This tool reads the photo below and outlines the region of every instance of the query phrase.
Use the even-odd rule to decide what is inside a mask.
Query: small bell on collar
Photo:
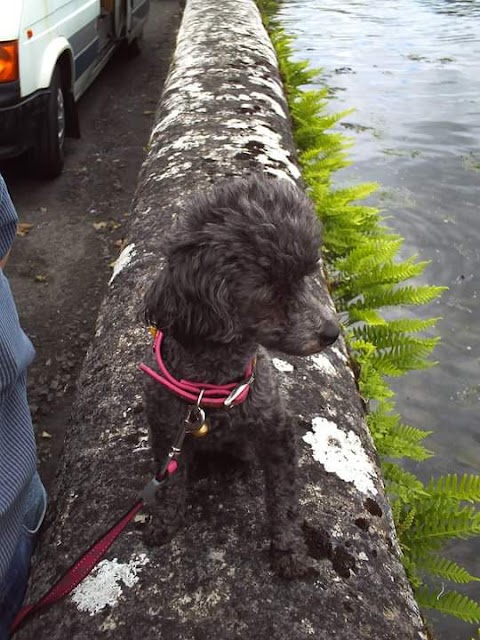
[[[205,420],[199,427],[196,431],[193,432],[194,437],[200,438],[204,437],[208,434],[209,430],[209,426],[207,421]]]

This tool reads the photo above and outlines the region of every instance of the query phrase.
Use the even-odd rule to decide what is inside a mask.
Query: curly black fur
[[[276,383],[274,371],[265,348],[278,350],[287,354],[306,355],[317,353],[335,341],[340,331],[332,313],[314,295],[311,281],[319,266],[320,231],[318,221],[306,196],[289,182],[256,175],[249,178],[226,181],[206,193],[197,193],[187,203],[168,241],[165,265],[145,298],[145,320],[165,332],[163,352],[167,367],[176,377],[194,381],[201,380],[219,384],[240,380],[250,359],[257,353],[256,377],[247,400],[232,410],[207,410],[213,433],[206,438],[216,445],[223,440],[256,452],[264,468],[273,568],[286,578],[301,575],[310,570],[298,512],[296,469],[295,436]],[[159,507],[145,533],[146,542],[160,545],[173,536],[181,522],[185,503],[188,470],[197,442],[186,441],[179,470],[160,492]],[[162,463],[167,447],[187,413],[185,403],[148,377],[145,386],[146,406],[154,455],[158,465]]]

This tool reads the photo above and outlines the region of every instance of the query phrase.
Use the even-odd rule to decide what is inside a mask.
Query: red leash
[[[29,619],[38,612],[54,604],[69,594],[87,577],[114,542],[144,505],[149,502],[155,495],[156,489],[172,475],[178,469],[178,464],[175,458],[179,455],[186,431],[183,424],[161,470],[144,488],[141,499],[136,502],[131,509],[127,512],[81,556],[74,563],[54,585],[49,589],[47,593],[36,602],[23,607],[16,616],[9,630],[11,636]]]
[[[243,402],[247,397],[254,379],[255,357],[250,361],[247,367],[243,381],[217,385],[175,379],[167,370],[161,354],[163,332],[155,331],[154,350],[160,374],[143,364],[139,364],[139,368],[181,398],[195,404],[190,407],[184,424],[180,428],[159,473],[146,485],[139,500],[69,568],[59,580],[50,588],[48,592],[35,603],[24,606],[16,616],[10,628],[11,636],[35,614],[54,604],[69,594],[87,577],[114,542],[145,504],[155,500],[157,488],[171,476],[178,468],[177,459],[181,452],[184,438],[187,433],[201,436],[207,434],[205,413],[201,407],[220,407],[229,408]]]
[[[70,593],[87,577],[102,557],[144,504],[143,500],[139,500],[115,525],[85,552],[39,601],[25,606],[19,611],[10,628],[10,634],[13,635],[27,619],[31,618],[34,614],[54,604]]]

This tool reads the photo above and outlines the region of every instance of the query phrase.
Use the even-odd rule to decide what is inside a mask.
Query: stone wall
[[[364,411],[342,341],[322,354],[303,359],[272,354],[280,382],[294,416],[300,455],[301,504],[306,519],[308,543],[320,571],[317,579],[285,582],[273,575],[269,568],[262,481],[258,474],[227,483],[215,474],[201,479],[192,489],[185,527],[171,544],[154,550],[144,547],[141,535],[142,517],[124,533],[90,577],[72,595],[28,623],[15,638],[81,639],[90,638],[177,640],[283,639],[404,640],[427,638],[400,560],[374,448],[365,426]],[[35,564],[29,599],[37,599],[63,570],[129,507],[153,472],[141,395],[142,375],[136,368],[151,340],[136,316],[145,289],[162,264],[162,239],[185,198],[194,190],[207,188],[216,180],[260,170],[300,183],[287,110],[274,53],[253,0],[188,0],[168,80],[161,97],[147,157],[141,173],[128,232],[128,244],[117,263],[80,379],[73,420],[66,443],[57,497]],[[325,300],[330,301],[324,284],[320,282]]]

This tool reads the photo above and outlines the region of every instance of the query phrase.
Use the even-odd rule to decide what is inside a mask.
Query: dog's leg
[[[310,575],[316,573],[313,562],[308,556],[299,518],[299,510],[297,488],[297,464],[294,431],[286,425],[277,423],[274,429],[261,430],[268,435],[274,433],[273,438],[264,437],[258,443],[258,452],[265,474],[266,505],[269,522],[271,542],[271,560],[273,570],[279,575],[286,578],[292,578]]]

